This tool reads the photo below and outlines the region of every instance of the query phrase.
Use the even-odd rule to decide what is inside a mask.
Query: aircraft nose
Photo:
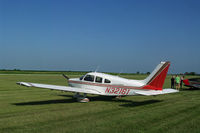
[[[72,81],[72,83],[78,81],[78,78],[71,78],[67,81],[69,81],[70,84]]]
[[[77,84],[78,79],[76,78],[70,78],[68,81],[68,85],[72,87],[75,87],[76,82]]]

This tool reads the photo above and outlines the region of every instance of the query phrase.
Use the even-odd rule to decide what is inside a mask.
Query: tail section
[[[142,81],[145,83],[145,86],[141,87],[144,89],[158,90],[162,90],[166,76],[170,65],[170,62],[161,62],[148,77]]]

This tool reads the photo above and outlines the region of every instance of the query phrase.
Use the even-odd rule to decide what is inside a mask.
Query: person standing
[[[184,76],[181,76],[180,87],[182,90],[183,79],[184,81]]]
[[[171,81],[171,88],[175,89],[174,88],[174,83],[175,79],[174,76],[172,76]]]
[[[179,90],[180,88],[180,77],[177,75],[176,74],[175,81],[176,85],[176,89]]]

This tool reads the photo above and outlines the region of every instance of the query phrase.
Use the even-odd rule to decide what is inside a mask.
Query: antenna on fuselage
[[[97,72],[99,68],[99,66],[97,66],[97,69],[96,67],[95,72]]]

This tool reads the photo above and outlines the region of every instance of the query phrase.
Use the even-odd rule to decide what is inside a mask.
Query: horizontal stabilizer
[[[141,90],[135,91],[136,94],[148,96],[155,95],[166,94],[171,93],[175,93],[180,91],[174,89],[168,88],[166,89],[160,90],[156,90],[142,91]]]
[[[44,84],[33,83],[23,82],[17,82],[17,84],[29,87],[33,87],[44,88],[55,90],[67,91],[72,92],[86,93],[91,94],[95,94],[102,95],[102,93],[98,91],[91,89],[78,88],[65,86],[52,85]]]

